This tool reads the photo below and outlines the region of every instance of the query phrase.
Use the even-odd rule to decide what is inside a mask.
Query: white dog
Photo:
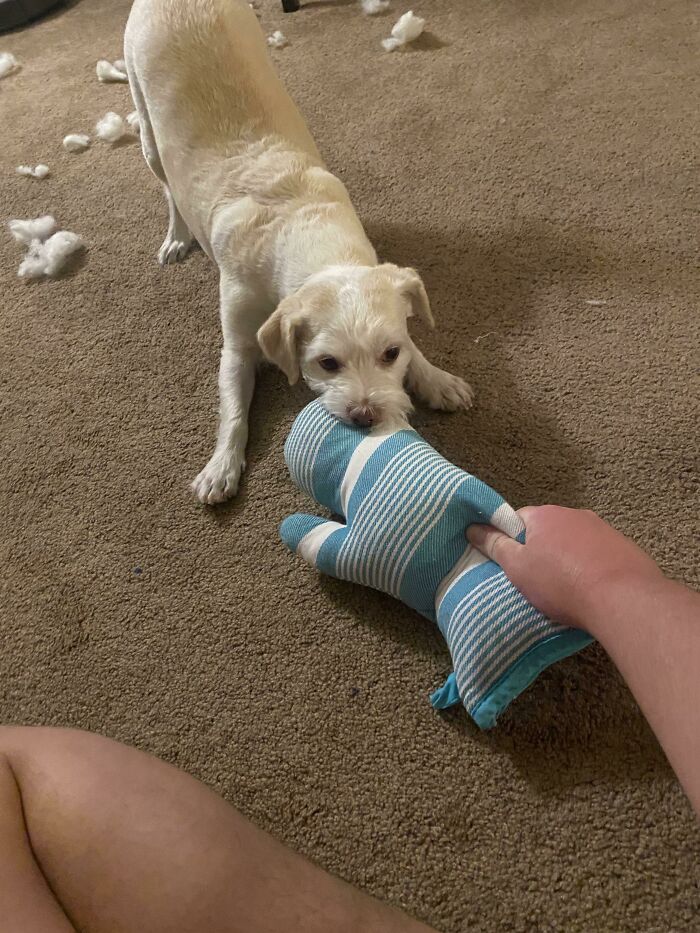
[[[195,238],[219,267],[223,346],[219,373],[220,423],[215,453],[192,485],[199,500],[216,504],[235,493],[244,464],[249,409],[260,351],[283,370],[291,384],[301,375],[335,415],[363,426],[403,423],[412,407],[404,385],[432,407],[451,410],[471,403],[471,390],[464,381],[429,364],[408,335],[407,318],[416,313],[430,326],[434,325],[424,285],[415,270],[379,263],[342,183],[327,171],[303,119],[272,68],[262,30],[246,0],[135,0],[125,32],[125,57],[132,94],[139,114],[142,146],[147,163],[163,184],[170,214],[167,235],[158,255],[162,264],[182,259]]]

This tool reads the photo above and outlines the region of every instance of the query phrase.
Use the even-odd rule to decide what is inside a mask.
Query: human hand
[[[631,541],[592,512],[547,505],[520,509],[519,514],[526,525],[526,544],[521,544],[491,526],[474,524],[468,528],[467,537],[474,546],[501,566],[511,581],[533,605],[554,621],[593,631],[596,619],[610,597],[624,599],[629,587],[638,588],[649,581],[664,578],[654,561]]]

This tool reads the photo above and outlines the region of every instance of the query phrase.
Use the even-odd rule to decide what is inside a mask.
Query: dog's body
[[[470,403],[471,391],[463,381],[430,365],[407,335],[406,318],[415,311],[432,323],[427,296],[416,272],[379,263],[342,183],[327,171],[303,119],[274,72],[257,19],[245,0],[135,0],[125,31],[125,56],[130,84],[140,120],[142,147],[147,163],[164,186],[169,209],[169,228],[158,257],[163,264],[183,259],[194,237],[219,268],[223,344],[219,381],[221,410],[218,441],[213,457],[192,484],[201,502],[216,503],[235,493],[244,464],[248,412],[261,348],[294,382],[300,371],[336,415],[363,424],[401,419],[411,408],[403,382],[435,408],[453,408]]]

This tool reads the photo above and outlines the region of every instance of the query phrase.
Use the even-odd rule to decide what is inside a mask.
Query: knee
[[[0,754],[14,762],[19,762],[30,758],[35,759],[40,757],[44,759],[73,752],[81,755],[98,754],[104,746],[117,744],[98,735],[88,732],[69,728],[34,726],[0,725]]]
[[[26,726],[4,725],[0,725],[0,757],[7,761],[13,749],[23,744],[31,731],[32,727]]]
[[[92,799],[101,799],[110,787],[114,793],[133,767],[133,756],[139,754],[112,740],[94,733],[69,728],[0,726],[0,763],[4,760],[8,763],[18,783],[28,795],[28,800],[36,800],[43,796],[48,788],[65,802],[76,799],[87,805]]]
[[[0,726],[0,824],[2,824],[2,818],[8,819],[9,811],[17,800],[20,786],[16,769],[16,761],[17,755],[12,748],[12,741],[18,737],[18,733],[22,731],[21,727],[12,727]]]
[[[0,846],[7,844],[8,828],[17,821],[17,817],[21,815],[21,807],[18,782],[10,758],[4,752],[0,751]]]

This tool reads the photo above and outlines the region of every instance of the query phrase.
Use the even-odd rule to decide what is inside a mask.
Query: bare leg
[[[252,825],[219,797],[186,774],[143,753],[91,734],[59,729],[0,727],[0,855],[3,932],[33,933],[133,933],[139,929],[153,933],[273,933],[429,933],[427,927],[374,900],[310,864]]]
[[[221,316],[223,343],[219,373],[220,416],[217,442],[213,456],[192,483],[193,490],[201,502],[214,505],[236,494],[241,473],[245,467],[245,452],[248,436],[248,415],[254,389],[256,368],[260,353],[255,334],[259,310],[256,296],[222,274],[220,289]]]
[[[7,756],[0,752],[0,900],[3,929],[12,933],[73,933],[74,928],[48,885],[40,867],[35,858],[27,833],[23,803],[19,787]]]
[[[470,407],[473,401],[473,390],[464,380],[436,367],[428,361],[419,349],[411,341],[411,361],[408,368],[407,381],[409,390],[432,408],[449,411]]]

